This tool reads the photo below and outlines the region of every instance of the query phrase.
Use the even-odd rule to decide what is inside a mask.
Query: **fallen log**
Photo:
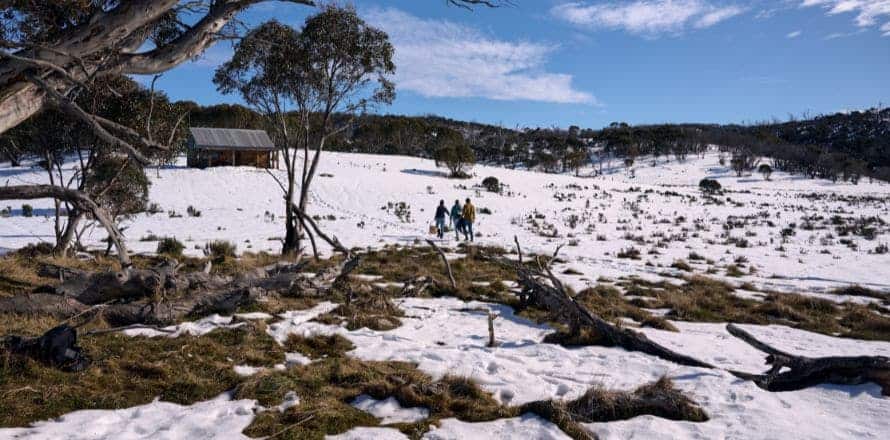
[[[667,348],[650,340],[642,333],[629,329],[620,328],[591,313],[568,294],[567,290],[546,266],[540,265],[540,269],[535,269],[501,257],[489,257],[500,264],[513,270],[517,273],[524,295],[528,296],[528,301],[547,310],[570,328],[573,334],[578,334],[582,328],[591,330],[600,337],[604,346],[618,346],[630,351],[637,351],[664,359],[681,365],[706,368],[715,368],[710,364]],[[549,284],[542,281],[548,280]]]
[[[142,324],[163,326],[176,324],[188,318],[196,318],[206,316],[214,313],[221,314],[232,314],[240,307],[254,303],[267,295],[264,290],[257,288],[237,288],[228,290],[195,292],[180,298],[157,302],[134,302],[109,306],[102,311],[102,315],[109,324],[116,326],[125,326],[135,324]]]
[[[759,388],[775,392],[799,390],[823,383],[846,385],[855,385],[872,382],[881,386],[883,395],[890,396],[890,358],[882,356],[835,356],[814,358],[789,354],[757,339],[748,332],[733,324],[727,324],[726,328],[729,333],[762,352],[767,353],[765,360],[770,369],[762,374],[753,374],[735,371],[729,371],[738,378],[754,382]]]
[[[343,283],[344,278],[358,266],[359,256],[351,256],[336,265],[321,271],[313,277],[306,277],[302,272],[306,263],[279,263],[250,271],[235,277],[210,274],[206,271],[179,273],[177,261],[171,260],[151,269],[126,268],[120,271],[98,272],[68,271],[68,280],[55,287],[47,286],[40,288],[40,292],[0,299],[0,314],[48,315],[58,319],[69,319],[102,304],[91,317],[101,313],[110,324],[120,326],[134,324],[171,325],[190,317],[199,317],[214,313],[229,314],[241,307],[273,295],[302,296],[324,296]],[[53,274],[63,273],[58,268]]]
[[[50,293],[34,293],[30,294],[18,295],[12,297],[0,298],[0,313],[27,315],[46,315],[58,319],[66,319],[84,311],[89,307],[73,298],[66,297]]]

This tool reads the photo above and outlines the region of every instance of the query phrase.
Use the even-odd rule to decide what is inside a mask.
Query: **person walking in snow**
[[[456,240],[461,239],[459,234],[461,230],[460,226],[462,215],[462,208],[459,202],[459,200],[455,200],[455,202],[451,209],[450,213],[452,226],[455,231]]]
[[[444,204],[444,200],[440,200],[440,203],[436,210],[434,219],[436,224],[437,230],[437,235],[439,239],[443,239],[445,229],[446,219],[449,215],[449,211]]]
[[[467,198],[464,206],[462,212],[462,217],[464,225],[464,230],[465,240],[475,241],[474,240],[473,224],[475,220],[475,208],[472,204],[469,198]]]

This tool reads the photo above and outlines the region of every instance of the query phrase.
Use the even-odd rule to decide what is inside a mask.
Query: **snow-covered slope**
[[[775,172],[770,182],[758,176],[737,177],[718,162],[717,153],[690,158],[684,163],[638,159],[633,175],[620,168],[597,179],[477,166],[472,180],[447,180],[431,161],[410,157],[328,153],[324,157],[312,191],[311,214],[321,216],[321,226],[349,246],[380,246],[387,243],[409,244],[428,236],[428,230],[437,202],[443,198],[449,206],[457,199],[471,198],[479,211],[486,207],[492,214],[479,213],[477,223],[478,243],[510,247],[516,234],[528,250],[551,254],[558,244],[568,244],[561,252],[582,275],[568,280],[578,288],[595,282],[597,278],[634,274],[655,278],[678,259],[686,259],[700,273],[713,266],[719,274],[741,257],[757,270],[736,280],[774,289],[816,292],[843,284],[856,283],[879,289],[890,288],[890,255],[871,252],[881,244],[890,244],[887,225],[877,227],[873,241],[857,236],[840,237],[830,222],[830,217],[876,217],[890,222],[890,184],[862,182],[858,185],[806,179]],[[142,214],[124,222],[129,247],[136,252],[154,252],[157,242],[139,240],[152,236],[174,236],[187,244],[187,253],[199,254],[205,242],[221,238],[235,243],[240,251],[280,250],[283,204],[280,188],[266,171],[242,167],[199,170],[176,166],[149,172],[152,182],[150,198],[165,211],[154,215]],[[32,201],[37,217],[22,218],[19,204],[11,204],[14,216],[0,219],[0,249],[14,249],[36,241],[52,241],[51,200]],[[43,182],[47,179],[41,169],[0,168],[3,183]],[[704,177],[717,179],[728,192],[718,198],[722,204],[704,204],[697,183]],[[500,195],[476,187],[487,176],[495,176],[507,187]],[[97,227],[87,231],[87,244],[103,248],[104,231]],[[615,258],[619,251],[633,247],[642,253],[640,260]],[[186,212],[190,205],[201,212],[201,217],[190,217]],[[700,255],[714,264],[689,260],[691,254]],[[781,230],[793,225],[793,235],[782,236]]]
[[[479,166],[472,180],[447,180],[431,161],[408,157],[325,154],[312,194],[311,214],[319,216],[321,226],[349,246],[376,247],[391,243],[410,244],[426,237],[437,201],[471,198],[477,207],[477,243],[510,247],[516,235],[526,251],[550,253],[562,243],[563,270],[571,267],[581,275],[563,275],[575,288],[595,283],[597,279],[636,275],[659,280],[675,261],[685,259],[695,271],[734,282],[834,298],[821,292],[839,285],[855,283],[878,289],[890,289],[890,255],[873,252],[881,243],[890,244],[890,232],[882,222],[890,221],[890,185],[882,183],[838,184],[775,173],[770,182],[753,176],[736,177],[711,154],[682,163],[639,160],[633,175],[620,167],[597,179]],[[508,306],[480,303],[466,304],[454,298],[406,299],[397,301],[405,313],[402,326],[391,331],[353,330],[312,322],[311,318],[333,306],[327,302],[311,310],[285,313],[271,321],[267,332],[281,342],[293,333],[305,335],[339,333],[351,340],[357,348],[348,354],[362,359],[411,361],[429,375],[458,374],[472,378],[502,402],[514,405],[540,399],[572,399],[596,384],[625,391],[667,374],[712,417],[705,423],[676,422],[648,416],[620,422],[590,424],[587,428],[605,438],[885,438],[890,432],[890,402],[875,385],[813,387],[799,392],[769,393],[723,370],[762,371],[761,354],[725,332],[723,324],[677,322],[680,333],[642,329],[654,341],[720,367],[715,370],[682,367],[650,356],[607,347],[566,348],[541,342],[550,329],[515,316]],[[279,187],[266,171],[249,168],[189,169],[178,166],[148,171],[152,180],[151,197],[165,212],[139,215],[125,223],[129,246],[137,252],[153,252],[157,242],[139,240],[150,235],[178,237],[196,255],[207,241],[222,239],[236,243],[240,251],[279,250],[283,204]],[[236,438],[251,419],[255,403],[221,398],[187,407],[161,403],[115,411],[82,411],[26,429],[0,430],[0,434],[40,439],[73,431],[71,438],[116,438],[187,435]],[[780,348],[805,355],[890,355],[890,343],[835,338],[780,326],[745,326],[747,330]],[[528,414],[516,418],[476,424],[447,419],[425,438],[565,438],[553,424]],[[30,201],[39,216],[26,218],[15,204],[12,217],[0,218],[0,248],[15,249],[33,241],[52,241],[51,200]],[[46,179],[39,169],[0,167],[2,183],[42,183]],[[875,217],[873,233],[840,235],[833,218]],[[232,323],[229,318],[214,316],[170,329],[198,334]],[[398,430],[383,428],[357,428],[334,438],[405,438]],[[697,184],[703,177],[716,178],[728,192],[716,197],[719,203],[705,203]],[[499,347],[487,348],[487,315],[466,310],[485,308],[501,316],[494,324]],[[382,417],[405,412],[391,403],[369,402],[365,409]],[[496,176],[506,187],[500,195],[475,187],[486,176]],[[104,231],[95,227],[87,233],[87,244],[103,248]],[[747,260],[742,277],[727,277],[726,267]],[[640,260],[616,257],[618,253],[631,247],[641,251]],[[101,423],[95,432],[81,429],[89,419]],[[186,214],[189,206],[202,212],[198,218]],[[139,332],[148,336],[171,336],[167,333]],[[161,426],[157,432],[145,428],[148,424]]]

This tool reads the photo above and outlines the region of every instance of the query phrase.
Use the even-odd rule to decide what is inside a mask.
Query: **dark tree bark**
[[[766,362],[771,368],[763,374],[753,374],[734,371],[730,372],[740,378],[754,382],[760,388],[774,392],[799,390],[823,383],[854,385],[870,382],[876,383],[882,387],[882,393],[886,396],[890,396],[890,358],[882,356],[836,356],[815,358],[793,355],[777,349],[757,339],[752,335],[734,324],[728,324],[726,328],[729,333],[761,351],[767,353]]]

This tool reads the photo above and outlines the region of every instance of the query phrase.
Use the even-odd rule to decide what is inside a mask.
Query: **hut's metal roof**
[[[193,147],[207,149],[234,149],[257,150],[271,150],[276,147],[266,132],[262,130],[232,129],[197,127],[189,127],[194,142]]]

